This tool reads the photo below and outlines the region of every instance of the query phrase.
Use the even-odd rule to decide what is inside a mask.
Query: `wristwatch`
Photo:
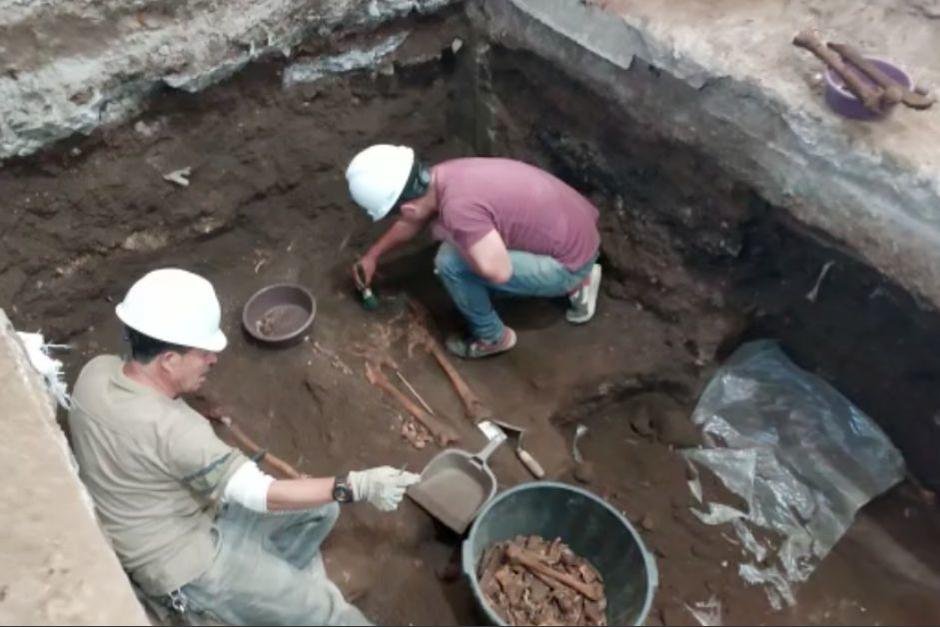
[[[351,503],[354,499],[354,495],[352,489],[347,483],[345,478],[337,477],[335,479],[332,495],[333,500],[341,504]]]

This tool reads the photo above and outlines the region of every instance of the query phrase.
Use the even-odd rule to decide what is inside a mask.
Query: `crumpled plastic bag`
[[[781,599],[791,605],[795,600],[787,582],[805,581],[850,525],[860,507],[904,478],[904,459],[880,428],[827,382],[793,364],[774,341],[762,340],[742,345],[706,386],[691,419],[702,428],[705,447],[683,451],[687,459],[710,469],[730,491],[746,502],[743,519],[726,506],[708,502],[709,512],[695,512],[707,524],[731,523],[741,541],[760,563],[764,561],[766,546],[755,539],[748,525],[776,532],[781,538],[780,546],[770,547],[773,565],[741,564],[741,574],[752,583],[767,584],[768,596],[777,608]]]
[[[70,398],[66,384],[64,380],[63,365],[61,361],[50,356],[51,349],[69,349],[68,345],[48,344],[41,333],[16,332],[23,344],[31,364],[36,371],[43,377],[46,386],[50,393],[65,410],[70,409]]]

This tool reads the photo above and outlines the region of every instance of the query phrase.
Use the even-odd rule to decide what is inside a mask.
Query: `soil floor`
[[[0,172],[8,204],[18,220],[6,234],[34,232],[32,239],[17,236],[13,262],[24,268],[11,318],[23,330],[43,329],[54,341],[68,341],[67,378],[73,382],[82,364],[97,353],[121,351],[120,330],[112,310],[132,281],[150,268],[173,265],[201,272],[217,286],[230,343],[205,387],[255,440],[310,475],[332,475],[385,463],[418,471],[439,448],[415,449],[400,436],[400,411],[366,381],[358,346],[379,346],[383,328],[393,328],[408,296],[428,306],[440,335],[460,329],[460,321],[432,272],[433,244],[423,241],[386,262],[376,288],[382,305],[375,313],[362,310],[349,280],[349,266],[379,232],[347,200],[342,168],[355,151],[377,139],[419,146],[432,161],[470,152],[447,132],[448,83],[416,74],[379,97],[369,79],[356,75],[283,92],[271,67],[261,66],[237,79],[196,97],[166,95],[136,125],[107,132]],[[725,539],[727,529],[705,526],[691,515],[685,465],[676,449],[695,437],[686,424],[698,394],[716,367],[716,348],[740,336],[738,317],[718,308],[697,310],[695,317],[666,318],[617,290],[613,278],[591,323],[577,328],[564,322],[564,303],[549,301],[505,301],[498,307],[520,338],[516,349],[501,357],[457,366],[497,417],[526,427],[526,445],[553,478],[574,482],[570,435],[576,422],[590,427],[579,447],[593,470],[578,477],[632,519],[657,560],[661,584],[648,620],[649,624],[697,624],[685,605],[719,598],[725,624],[936,623],[940,618],[940,515],[905,484],[872,503],[809,581],[797,588],[797,606],[773,613],[761,588],[749,588],[736,573],[742,550]],[[366,506],[348,506],[324,550],[330,575],[374,621],[389,624],[474,624],[480,620],[465,582],[446,577],[460,542],[407,500],[396,514],[381,514]],[[317,296],[317,316],[307,337],[296,345],[272,350],[251,342],[240,328],[241,305],[261,286],[282,281],[301,282]],[[389,348],[405,376],[471,450],[484,444],[434,360],[398,342]],[[496,452],[491,464],[503,489],[531,478],[507,448]],[[188,164],[194,167],[189,188],[162,181],[161,174]],[[605,229],[605,250],[620,247],[614,232]],[[60,207],[49,214],[30,208]]]

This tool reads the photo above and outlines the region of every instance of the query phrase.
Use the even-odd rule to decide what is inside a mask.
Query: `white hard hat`
[[[115,309],[118,318],[129,327],[145,335],[164,342],[216,352],[222,351],[227,345],[226,337],[220,328],[221,308],[212,284],[201,276],[181,269],[165,268],[152,271],[133,284],[124,299]]]
[[[375,222],[384,218],[394,206],[409,179],[415,158],[414,150],[405,146],[396,146],[385,144],[377,144],[362,150],[350,162],[346,171],[346,176],[350,193],[355,202],[363,208]]]

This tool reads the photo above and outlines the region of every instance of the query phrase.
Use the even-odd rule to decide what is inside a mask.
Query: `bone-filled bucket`
[[[479,607],[490,623],[496,625],[506,625],[490,607],[479,585],[477,567],[484,551],[492,544],[519,536],[538,535],[549,540],[559,537],[576,553],[590,561],[603,577],[607,599],[607,620],[609,625],[641,625],[645,621],[658,585],[658,572],[653,557],[627,519],[599,497],[583,489],[560,483],[539,481],[523,484],[504,492],[488,503],[478,515],[462,548],[462,566]]]

